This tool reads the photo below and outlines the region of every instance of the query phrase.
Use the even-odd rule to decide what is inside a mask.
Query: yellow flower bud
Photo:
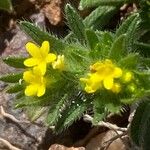
[[[133,78],[133,74],[130,72],[126,72],[123,77],[123,82],[127,83],[131,81]]]
[[[136,88],[136,85],[135,84],[132,84],[128,85],[128,88],[130,92],[135,92]]]
[[[53,69],[57,69],[62,70],[64,69],[64,55],[58,55],[57,60],[52,63],[52,65]]]

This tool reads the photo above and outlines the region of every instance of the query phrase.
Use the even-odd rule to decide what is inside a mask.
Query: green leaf
[[[43,41],[49,41],[51,46],[52,51],[61,52],[63,51],[61,50],[64,50],[66,46],[69,46],[61,41],[63,40],[61,40],[57,39],[57,38],[50,34],[41,30],[40,28],[35,25],[25,21],[21,21],[20,24],[21,29],[34,40],[37,44],[41,45]]]
[[[72,32],[71,32],[67,34],[64,39],[64,42],[73,43],[75,41],[76,43],[77,39],[75,37],[74,33]]]
[[[94,61],[101,59],[106,59],[106,58],[110,52],[111,46],[112,46],[113,38],[113,34],[109,32],[97,32],[96,30],[96,34],[99,40],[99,42],[97,43],[95,48],[90,51],[90,57],[92,57]]]
[[[138,100],[135,98],[122,98],[124,99],[120,99],[120,102],[124,104],[128,105],[132,104]]]
[[[29,116],[30,121],[34,122],[35,121],[40,117],[45,114],[43,113],[46,113],[47,109],[46,107],[36,106],[28,106],[30,107],[26,107],[26,111],[28,118]]]
[[[128,29],[126,33],[127,37],[126,35],[125,46],[125,47],[128,52],[135,51],[136,50],[135,46],[135,42],[137,41],[139,35],[137,35],[137,30],[139,26],[139,16],[138,16],[135,18],[134,19]]]
[[[71,47],[69,47],[67,48],[64,53],[65,57],[66,57],[67,71],[71,72],[73,74],[79,72],[83,73],[83,72],[87,66],[89,62],[88,57],[89,51],[86,50],[88,49],[84,49],[86,48],[79,45],[75,45]]]
[[[145,67],[146,68],[148,68],[149,67],[150,69],[150,58],[144,58],[141,60],[143,64]]]
[[[78,96],[73,100],[72,101],[71,105],[68,105],[64,111],[62,112],[60,117],[59,118],[57,123],[55,127],[55,131],[58,133],[62,131],[66,128],[70,126],[73,122],[80,118],[83,114],[90,102],[88,100],[84,101],[83,101],[82,97]]]
[[[82,19],[73,7],[72,8],[70,4],[67,4],[65,8],[66,17],[68,22],[66,23],[68,23],[70,28],[74,34],[81,43],[83,43],[83,42],[85,39],[85,27],[83,23]]]
[[[136,71],[134,71],[134,73],[137,77],[140,82],[140,86],[143,87],[144,87],[145,90],[149,90],[150,88],[150,71],[148,70],[149,71],[145,70],[144,72],[144,70],[140,72]],[[145,91],[141,92],[144,93],[144,92]]]
[[[128,30],[130,26],[133,21],[137,16],[138,15],[140,15],[135,13],[131,15],[127,18],[127,19],[122,22],[122,23],[116,31],[115,37],[118,38],[118,36],[119,36],[126,33]]]
[[[134,44],[136,45],[139,52],[146,57],[150,57],[150,44],[147,43],[137,42]]]
[[[148,100],[144,100],[146,101],[143,101],[140,103],[139,104],[136,111],[132,121],[131,124],[130,131],[130,135],[133,141],[136,145],[140,146],[140,138],[142,137],[140,137],[142,134],[143,126],[144,122],[142,121],[145,121],[149,115],[150,113],[149,111],[149,114],[145,114],[145,109],[150,103]]]
[[[88,45],[91,50],[93,50],[96,46],[98,44],[99,40],[96,34],[93,30],[87,29],[86,32],[86,40]]]
[[[117,7],[105,6],[100,6],[97,8],[88,15],[84,20],[84,24],[86,28],[90,28],[97,29],[97,28],[99,29],[103,29],[104,26],[107,25],[107,24],[112,17],[119,9]]]
[[[137,53],[131,53],[125,57],[124,57],[117,63],[119,64],[123,67],[127,69],[135,69],[137,66],[139,62],[140,58],[139,59],[139,54]]]
[[[6,82],[10,83],[14,83],[19,82],[20,79],[22,79],[23,75],[22,73],[16,73],[18,74],[12,73],[14,74],[10,74],[3,76],[0,77],[0,80]]]
[[[149,97],[145,97],[143,101],[140,103],[139,104],[139,105],[136,111],[131,124],[130,134],[132,139],[134,143],[142,149],[145,150],[149,150],[150,134],[149,135],[150,129],[150,100]]]
[[[142,101],[139,104],[136,111],[132,121],[131,123],[130,132],[131,138],[136,145],[140,147],[144,150],[148,150],[149,149],[150,135],[149,137],[150,127],[149,129],[150,125],[150,99],[149,99],[150,97],[144,97]]]
[[[107,111],[112,113],[116,114],[120,113],[121,108],[121,104],[118,103],[118,105],[115,101],[115,103],[111,102],[110,103],[106,103],[105,106],[107,109]],[[114,100],[115,100],[115,99],[114,98]],[[117,100],[117,99],[116,98],[116,100]]]
[[[50,95],[45,94],[44,96],[40,97],[33,96],[29,96],[21,95],[21,97],[16,100],[15,104],[15,108],[20,108],[28,106],[30,107],[31,106],[44,106],[42,107],[46,106],[50,106],[54,104],[54,99],[51,99]],[[52,93],[52,91],[49,92]],[[52,97],[54,96],[53,94]]]
[[[150,134],[150,127],[149,129],[150,125],[150,115],[147,119],[147,120],[144,127],[144,131],[145,131],[143,135],[142,144],[142,146],[143,150],[149,150],[150,136],[149,132]],[[147,105],[147,110],[148,108],[147,113],[149,113],[150,105],[150,103],[148,107]]]
[[[60,117],[61,113],[63,110],[64,109],[65,109],[67,98],[68,100],[68,96],[69,95],[65,94],[56,105],[51,106],[49,110],[47,118],[47,122],[49,126],[53,125],[57,122],[59,117]]]
[[[112,45],[111,49],[110,50],[110,57],[111,59],[115,59],[117,61],[121,59],[119,58],[123,58],[121,57],[125,56],[126,53],[125,48],[125,41],[126,35],[122,35],[120,36],[116,39]]]
[[[20,83],[16,84],[12,86],[9,87],[6,92],[11,94],[12,93],[16,93],[24,89],[24,85],[22,84],[18,84]]]
[[[5,57],[7,58],[3,58],[3,61],[8,65],[12,67],[19,68],[26,68],[24,64],[23,63],[26,58],[16,57]]]
[[[12,5],[11,0],[0,0],[0,9],[7,10],[5,11],[11,12],[13,9]]]
[[[103,103],[100,98],[96,98],[93,102],[93,109],[94,113],[93,122],[91,122],[95,125],[96,125],[101,121],[103,120],[106,115],[105,111],[105,107]]]
[[[130,0],[81,0],[79,5],[79,9],[82,10],[89,7],[96,7],[100,5],[114,5],[114,6],[122,4]],[[131,3],[131,0],[130,1]]]

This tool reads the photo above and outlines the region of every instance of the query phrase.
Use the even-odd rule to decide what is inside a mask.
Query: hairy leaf
[[[112,7],[112,5],[116,6],[124,3],[129,1],[129,0],[81,0],[79,5],[79,9],[82,10],[89,7],[95,7],[101,5],[111,5]],[[130,1],[131,2],[131,0]]]
[[[74,8],[72,7],[68,4],[67,4],[65,8],[66,16],[69,26],[72,31],[77,38],[82,44],[85,39],[85,28],[83,22],[81,18]]]
[[[126,53],[125,48],[125,41],[126,35],[122,35],[120,36],[114,41],[110,50],[110,58],[111,58],[117,61],[121,59],[119,58],[123,58],[121,57],[125,56]]]
[[[70,126],[71,124],[82,116],[84,112],[87,108],[88,104],[87,101],[83,101],[82,97],[78,96],[73,100],[72,101],[71,105],[68,105],[68,107],[66,107],[66,109],[62,112],[60,117],[59,118],[57,123],[55,127],[56,132],[58,133],[62,131],[66,128]]]
[[[116,29],[115,37],[118,38],[118,36],[119,36],[126,33],[128,30],[130,26],[133,21],[137,16],[139,14],[135,14],[135,13],[131,15],[125,20],[124,20],[117,30]]]
[[[26,111],[28,118],[29,116],[30,121],[34,122],[35,121],[40,117],[46,113],[47,109],[47,107],[35,106],[28,106],[30,107],[26,107]]]
[[[13,9],[12,5],[11,0],[0,0],[0,9],[7,10],[5,11],[11,12]]]
[[[125,45],[126,49],[128,52],[135,51],[135,43],[137,40],[138,34],[137,36],[137,31],[139,24],[139,18],[137,15],[136,19],[135,17],[128,29],[126,33],[127,34],[125,42]]]
[[[51,106],[49,110],[47,118],[47,122],[49,126],[53,125],[57,122],[59,117],[60,117],[61,113],[65,108],[67,99],[68,99],[68,96],[69,95],[65,94],[56,105]]]
[[[140,59],[139,54],[137,53],[130,53],[130,54],[125,57],[124,57],[120,60],[118,64],[119,64],[123,67],[127,69],[135,69],[137,66]]]
[[[39,98],[40,97],[29,96],[21,95],[21,97],[17,99],[15,103],[16,105],[15,106],[16,108],[20,108],[28,106],[30,107],[31,106],[44,106],[42,107],[47,106],[49,106],[54,104],[54,102],[55,101],[51,100],[51,97],[46,95],[45,93],[45,95]]]
[[[21,21],[20,24],[21,29],[33,39],[37,44],[41,45],[43,41],[47,41],[46,40],[50,42],[51,48],[53,51],[60,52],[65,49],[65,47],[68,45],[64,43],[63,44],[62,40],[57,39],[57,38],[50,34],[41,30],[40,28],[33,24],[25,21]]]
[[[9,86],[9,87],[6,92],[11,94],[12,93],[16,93],[24,89],[24,85],[22,84],[16,84],[12,86]]]
[[[150,117],[150,101],[147,99],[146,99],[140,103],[139,104],[134,116],[131,124],[130,134],[133,141],[136,145],[141,146],[141,143],[142,141],[144,128],[146,128],[146,125],[145,127],[148,118]],[[144,140],[146,140],[145,138]]]
[[[96,46],[98,44],[99,40],[95,32],[89,29],[87,29],[86,32],[86,40],[88,45],[91,50],[93,50]]]
[[[97,28],[99,29],[103,29],[103,28],[109,21],[112,17],[119,9],[116,7],[110,6],[112,7],[106,6],[100,6],[93,11],[84,19],[84,23],[86,28],[90,28],[97,29]]]
[[[12,74],[10,74],[3,76],[0,77],[0,80],[6,82],[10,83],[14,83],[19,82],[20,79],[22,79],[23,75],[22,73],[15,73],[17,74],[14,73]]]
[[[105,108],[104,104],[101,100],[100,98],[96,98],[93,102],[93,109],[94,115],[92,124],[93,123],[95,125],[96,125],[101,121],[103,120],[106,114],[105,113]]]
[[[5,57],[7,58],[3,58],[3,61],[8,65],[12,67],[19,68],[26,68],[24,64],[23,63],[26,58],[16,57]]]
[[[146,57],[150,57],[150,44],[147,43],[137,42],[135,44],[137,48],[137,49],[139,52],[140,53]]]

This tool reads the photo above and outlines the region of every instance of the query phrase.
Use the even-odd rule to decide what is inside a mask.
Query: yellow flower
[[[46,86],[45,80],[40,69],[38,67],[34,67],[33,70],[27,71],[25,71],[23,75],[23,79],[29,84],[26,88],[25,91],[25,95],[28,96],[37,96],[39,97],[45,94]]]
[[[115,66],[111,61],[112,60],[106,59],[105,61],[101,62],[102,61],[97,62],[91,66],[90,67],[91,73],[89,77],[90,78],[81,78],[80,80],[86,83],[85,90],[88,93],[92,93],[101,88],[102,86],[103,85],[105,89],[115,91],[117,91],[115,92],[119,91],[119,85],[118,88],[114,82],[115,77],[116,78],[120,78],[122,75],[122,69],[119,69],[121,68]]]
[[[94,93],[94,92],[102,87],[102,82],[101,84],[102,78],[100,78],[100,76],[96,73],[92,73],[94,74],[88,74],[89,78],[88,79],[86,78],[80,78],[80,81],[84,82],[85,84],[86,82],[85,91],[88,93]]]
[[[62,70],[64,69],[64,55],[58,55],[57,60],[52,63],[52,65],[53,69],[57,69]]]
[[[41,47],[39,47],[33,43],[29,42],[26,44],[26,48],[28,52],[32,57],[25,60],[24,63],[25,66],[30,67],[38,66],[40,69],[42,73],[42,75],[44,75],[46,71],[46,67],[47,63],[51,63],[55,61],[56,57],[56,55],[52,53],[49,53],[50,49],[49,42],[47,41],[45,41],[43,42]]]

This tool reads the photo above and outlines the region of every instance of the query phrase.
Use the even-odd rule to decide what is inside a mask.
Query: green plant
[[[9,12],[11,12],[13,8],[12,5],[11,0],[0,0],[0,9],[5,10]]]
[[[149,149],[150,136],[149,132],[150,133],[149,129],[150,123],[150,112],[149,114],[150,108],[150,101],[149,97],[144,97],[140,103],[139,102],[138,107],[133,118],[131,125],[130,131],[130,135],[134,143],[135,144],[142,149],[147,150]]]
[[[112,12],[116,12],[116,7],[111,7],[102,9],[98,8],[95,12],[86,17],[84,21],[78,14],[76,10],[71,6],[68,3],[65,8],[66,16],[69,27],[71,30],[68,36],[63,39],[59,39],[49,33],[42,31],[37,27],[35,25],[25,21],[20,21],[20,27],[33,39],[36,44],[30,42],[25,46],[30,55],[31,56],[26,58],[14,57],[3,58],[4,62],[10,66],[24,69],[18,74],[11,74],[3,76],[0,79],[1,80],[9,83],[8,90],[9,93],[16,93],[16,108],[20,108],[25,107],[32,120],[38,118],[41,114],[46,113],[47,115],[46,121],[49,126],[54,125],[56,132],[60,132],[66,128],[83,115],[89,110],[92,111],[93,123],[95,125],[110,113],[121,113],[124,104],[131,104],[137,101],[141,97],[149,93],[150,86],[149,73],[149,58],[145,58],[136,51],[139,47],[139,38],[137,38],[136,33],[140,33],[143,28],[141,16],[137,13],[135,13],[130,16],[113,32],[98,30],[97,25],[99,24],[103,29],[107,22],[105,20],[108,16],[112,16]],[[49,42],[51,46],[50,54],[49,51]],[[138,28],[140,24],[142,28]]]

